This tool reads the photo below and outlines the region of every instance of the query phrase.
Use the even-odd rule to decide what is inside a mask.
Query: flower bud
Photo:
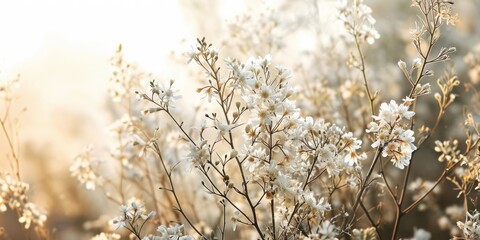
[[[422,63],[422,60],[420,58],[416,58],[413,60],[413,64],[412,64],[415,69],[420,68]]]
[[[239,153],[235,150],[232,150],[231,154],[230,152],[230,159],[233,158],[235,158],[238,154]]]
[[[398,63],[399,68],[403,71],[406,71],[406,67],[407,67],[405,62],[401,60],[399,60]]]

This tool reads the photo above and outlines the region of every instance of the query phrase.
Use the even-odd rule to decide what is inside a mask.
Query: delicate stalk
[[[376,97],[372,95],[369,87],[367,78],[366,73],[366,69],[365,58],[358,39],[358,34],[355,34],[354,39],[355,37],[355,43],[360,60],[361,65],[359,68],[360,72],[361,70],[363,80],[364,82],[365,90],[367,94],[369,101],[370,108],[371,112],[371,115],[375,115],[374,102],[374,101]]]
[[[383,147],[378,147],[373,160],[365,178],[362,182],[362,184],[360,188],[360,190],[357,194],[354,204],[352,208],[352,212],[353,216],[351,222],[355,219],[355,213],[358,206],[359,205],[364,192],[367,186],[367,183],[379,158],[380,158],[380,154],[383,149]]]
[[[170,186],[170,190],[176,202],[178,209],[178,210],[182,215],[184,218],[196,233],[202,237],[205,237],[194,225],[186,215],[184,211],[176,193],[174,185],[171,177],[171,173],[167,168],[164,162],[163,158],[161,154],[160,148],[159,148],[157,143],[155,141],[153,144],[155,152],[156,152],[159,158],[163,168],[168,177],[169,182]]]
[[[5,125],[6,125],[4,121],[0,119],[0,124],[1,126],[8,144],[13,158],[15,162],[16,167],[15,172],[17,179],[18,180],[20,181],[21,180],[20,175],[20,167],[19,160],[14,147],[13,144],[12,140],[7,130]]]

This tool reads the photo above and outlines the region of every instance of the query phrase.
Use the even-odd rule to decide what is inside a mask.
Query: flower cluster
[[[286,21],[279,16],[278,12],[280,9],[273,10],[272,8],[268,10],[265,10],[259,13],[251,12],[247,14],[239,16],[233,21],[228,24],[228,37],[224,41],[226,46],[232,49],[238,48],[238,51],[243,54],[263,54],[267,48],[272,53],[280,50],[285,47],[284,42],[282,38],[287,34],[288,30]],[[263,3],[258,4],[262,5]]]
[[[479,239],[480,237],[480,214],[476,209],[473,213],[467,212],[465,222],[458,221],[456,225],[460,228],[464,235],[466,239],[470,240],[471,239]]]
[[[142,237],[141,233],[145,223],[154,218],[157,212],[152,211],[146,214],[146,209],[143,203],[140,202],[136,199],[132,199],[128,205],[121,205],[121,216],[117,217],[113,222],[115,225],[115,230],[122,228],[126,228],[133,236],[143,240],[195,240],[192,236],[185,234],[185,230],[183,225],[177,225],[168,227],[161,225],[157,227],[158,234],[147,234]]]
[[[138,84],[138,80],[146,77],[144,73],[135,66],[123,60],[122,45],[119,45],[114,55],[110,61],[112,68],[112,76],[110,80],[111,85],[109,89],[110,94],[114,102],[119,102],[125,99],[128,99],[131,94],[130,89],[134,86]]]
[[[400,169],[404,169],[405,166],[408,166],[412,155],[412,152],[416,150],[416,146],[414,144],[414,132],[406,127],[402,121],[411,119],[416,113],[408,110],[412,99],[406,98],[403,103],[399,105],[393,100],[388,103],[382,103],[380,107],[380,111],[378,115],[373,117],[375,121],[370,123],[370,128],[366,130],[369,133],[373,133],[374,137],[374,142],[371,147],[381,149],[383,157],[389,157],[391,162]]]
[[[440,140],[435,141],[435,146],[436,145],[434,149],[435,151],[441,153],[441,154],[438,159],[439,162],[451,162],[455,163],[459,161],[466,161],[466,157],[462,154],[458,148],[458,140],[454,139],[456,140],[448,141],[442,141],[444,142],[438,141]]]
[[[85,151],[77,156],[74,161],[70,168],[70,171],[73,177],[75,177],[79,180],[81,184],[85,184],[86,189],[91,190],[95,190],[96,186],[101,179],[97,173],[98,162],[91,158],[93,148],[90,146],[85,149]]]
[[[440,22],[445,21],[447,25],[455,25],[458,21],[458,14],[453,13],[452,10],[453,1],[441,0],[436,0],[432,1],[428,0],[412,0],[412,6],[416,6],[420,8],[421,9],[434,9],[435,18]]]
[[[92,240],[120,240],[121,238],[122,237],[118,234],[111,233],[113,234],[107,233],[103,233],[98,234],[91,238],[89,239]]]
[[[121,216],[117,217],[113,222],[115,225],[115,231],[121,228],[125,228],[135,235],[139,237],[145,223],[151,219],[156,215],[156,211],[152,211],[147,214],[143,203],[137,203],[136,199],[132,199],[128,205],[121,205]]]
[[[174,80],[170,80],[168,85],[166,86],[160,85],[155,81],[154,80],[150,82],[151,94],[151,99],[155,101],[155,97],[158,97],[158,108],[154,108],[150,109],[146,112],[144,110],[144,114],[149,113],[151,113],[166,109],[173,106],[172,102],[181,98],[181,96],[177,94],[178,90],[175,90],[172,88],[175,81]],[[139,98],[144,98],[147,96],[143,95],[140,95]]]
[[[379,38],[380,36],[376,29],[374,28],[375,20],[372,16],[372,11],[370,7],[363,3],[363,0],[356,0],[352,3],[351,1],[343,0],[340,4],[339,8],[340,12],[340,19],[344,24],[346,29],[350,35],[354,37],[353,41],[359,41],[366,42],[369,44],[373,44],[375,40]]]
[[[198,146],[193,144],[194,143],[190,144],[190,152],[188,156],[187,156],[191,161],[194,166],[204,166],[210,157],[210,151],[209,146],[206,141],[202,141]]]
[[[140,168],[138,164],[134,164],[137,157],[145,155],[144,147],[145,143],[137,133],[139,124],[141,126],[142,121],[137,117],[128,115],[124,115],[116,121],[112,123],[108,129],[113,138],[118,141],[110,146],[110,154],[112,158],[119,162],[121,167],[125,172],[126,177],[130,177],[137,178],[142,175]],[[139,146],[140,150],[138,152],[133,148]]]
[[[31,225],[39,226],[43,226],[47,218],[47,217],[35,204],[28,201],[26,194],[29,188],[29,185],[14,178],[8,174],[0,174],[0,212],[5,212],[9,208],[17,212],[19,217],[18,221],[23,225],[25,229],[29,229]]]
[[[169,240],[173,239],[178,240],[192,240],[196,239],[191,235],[185,234],[185,230],[184,225],[182,225],[176,224],[178,225],[167,227],[162,225],[158,226],[157,230],[160,234],[160,236],[150,236],[145,240]]]
[[[19,84],[19,77],[17,76],[16,78],[10,79],[0,79],[0,99],[3,100],[7,101],[11,101],[13,94],[12,92],[13,88],[18,86]]]
[[[414,235],[412,239],[410,240],[430,240],[432,236],[433,235],[429,232],[425,230],[420,228],[421,229],[415,229],[414,231]]]
[[[205,115],[214,122],[213,127],[218,134],[214,144],[208,144],[206,139],[196,143],[192,142],[189,158],[209,179],[208,169],[213,168],[220,173],[228,188],[240,192],[235,185],[235,181],[231,179],[235,174],[229,175],[218,169],[219,161],[213,161],[211,156],[220,155],[213,146],[224,139],[233,149],[235,145],[231,138],[233,130],[240,125],[245,125],[243,139],[237,139],[244,147],[240,150],[232,149],[222,162],[224,166],[233,159],[240,164],[244,184],[251,182],[262,186],[263,193],[258,202],[265,200],[276,202],[277,210],[272,214],[279,216],[275,220],[289,234],[296,234],[292,224],[300,224],[308,222],[322,223],[319,231],[322,236],[333,236],[338,234],[334,222],[327,219],[325,214],[333,209],[330,202],[324,197],[329,193],[327,188],[317,188],[324,179],[335,178],[337,186],[332,186],[333,189],[357,185],[360,168],[360,161],[366,158],[366,154],[360,151],[362,142],[343,128],[322,119],[315,120],[311,117],[301,117],[300,111],[292,97],[296,93],[289,84],[291,73],[287,68],[280,66],[271,67],[272,59],[270,55],[262,57],[252,57],[243,63],[235,59],[226,59],[225,63],[230,71],[227,81],[220,78],[215,66],[218,52],[212,55],[211,46],[199,40],[198,52],[191,57],[207,70],[207,74],[217,82],[200,89],[223,106],[225,121],[217,113]],[[235,92],[241,92],[241,98],[236,101],[231,120],[228,110]],[[237,215],[233,217],[235,229],[238,222],[250,221],[246,215],[236,211]],[[214,187],[206,187],[212,194],[223,195]],[[248,115],[248,120],[244,123],[239,122],[243,114]],[[306,231],[315,232],[316,226]],[[202,127],[199,135],[201,136],[204,128]],[[212,70],[208,72],[208,65]]]
[[[187,232],[205,239],[243,238],[274,239],[375,239],[391,233],[391,239],[406,238],[402,218],[414,209],[436,211],[440,208],[425,206],[435,202],[433,196],[444,193],[438,185],[446,178],[456,184],[468,203],[479,175],[479,158],[468,152],[480,144],[471,128],[466,143],[468,151],[460,153],[457,140],[436,142],[435,150],[441,154],[439,161],[446,163],[443,173],[434,181],[426,181],[420,176],[413,180],[409,171],[401,172],[394,169],[410,167],[414,152],[433,135],[445,112],[445,108],[455,100],[452,88],[461,84],[456,77],[450,76],[438,84],[443,95],[435,94],[440,107],[435,125],[416,126],[422,121],[410,107],[414,103],[420,110],[423,106],[418,97],[432,93],[431,84],[422,80],[433,75],[431,64],[448,60],[456,48],[435,49],[442,21],[453,22],[453,15],[449,15],[449,0],[414,0],[422,15],[416,28],[411,31],[418,56],[409,64],[399,60],[398,65],[408,81],[409,93],[401,104],[394,100],[381,103],[379,91],[371,91],[369,74],[376,78],[384,71],[374,64],[368,70],[363,44],[373,44],[379,37],[371,10],[362,0],[341,2],[340,19],[348,31],[347,45],[353,41],[359,53],[345,54],[353,46],[344,46],[321,53],[310,52],[293,64],[296,77],[304,80],[306,87],[298,91],[291,80],[293,72],[282,66],[273,66],[272,56],[250,57],[245,61],[227,57],[223,62],[218,49],[201,38],[186,54],[188,63],[197,63],[207,80],[195,91],[204,95],[207,101],[195,109],[193,121],[184,121],[173,107],[179,97],[172,80],[163,85],[151,80],[149,90],[129,89],[136,82],[128,75],[126,81],[118,80],[115,84],[127,82],[117,95],[126,99],[128,90],[137,90],[138,101],[128,106],[128,114],[115,124],[114,131],[119,141],[112,152],[112,158],[120,160],[122,172],[114,200],[123,204],[126,197],[148,194],[148,205],[152,204],[159,213],[147,212],[143,204],[131,202],[121,208],[123,214],[114,221],[117,227],[129,230],[131,239],[193,239]],[[226,41],[226,46],[243,54],[275,54],[283,47],[281,38],[272,40],[281,21],[268,15],[264,25],[254,29],[231,26],[241,41]],[[310,60],[335,60],[321,70],[304,63]],[[273,31],[265,34],[267,51],[257,41],[257,29]],[[431,239],[432,234],[422,229],[415,229],[413,239]],[[442,224],[453,230],[457,218],[444,219],[450,216],[447,208]],[[365,152],[368,146],[362,146],[362,140],[370,138],[376,151]],[[180,223],[174,226],[160,225],[156,229],[142,227],[166,222]],[[362,74],[358,75],[342,70],[348,66],[358,68]],[[383,168],[386,158],[396,167]],[[150,121],[154,117],[166,117],[168,121]],[[137,115],[136,106],[142,106],[143,116]],[[121,69],[128,69],[128,64],[117,61]],[[477,129],[471,118],[467,127]],[[255,32],[250,39],[245,31]],[[389,194],[391,199],[376,199]],[[370,109],[364,104],[368,96]],[[335,63],[344,67],[332,69]],[[204,120],[196,123],[198,115]],[[374,119],[367,128],[370,116]],[[416,167],[422,161],[413,161]],[[419,134],[413,137],[418,126]],[[423,157],[420,150],[416,157]],[[217,203],[205,205],[209,201]]]
[[[469,184],[473,185],[476,184],[475,190],[480,190],[480,154],[478,153],[473,156],[467,159],[464,160],[466,161],[461,162],[461,167],[456,169],[455,174],[456,172],[456,176],[460,178],[464,184],[471,185]]]
[[[464,61],[469,65],[469,69],[468,73],[470,80],[472,84],[476,84],[480,83],[480,44],[477,44],[472,52],[468,53],[464,58]]]
[[[371,239],[375,239],[376,237],[376,232],[374,227],[369,227],[371,228],[361,229],[354,229],[352,232],[352,239],[357,240]]]

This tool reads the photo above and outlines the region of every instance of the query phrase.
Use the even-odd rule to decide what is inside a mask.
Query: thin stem
[[[148,167],[148,164],[145,158],[142,158],[142,159],[144,163],[144,168],[149,185],[151,193],[149,194],[153,197],[152,198],[156,212],[159,213],[160,213],[160,209],[158,207],[158,202],[155,189],[154,188],[154,184],[151,176],[150,171]]]
[[[15,161],[16,167],[16,176],[19,181],[21,180],[20,175],[20,171],[19,160],[14,147],[13,144],[12,140],[7,130],[5,125],[6,125],[4,121],[0,119],[0,124],[7,140],[12,156]]]
[[[270,202],[270,206],[272,222],[272,232],[273,240],[276,240],[276,234],[275,217],[275,207],[274,198],[272,198]]]
[[[380,154],[383,149],[383,147],[378,147],[371,165],[363,182],[359,192],[358,191],[357,196],[352,209],[353,215],[352,222],[354,219],[355,213],[358,206],[360,202],[364,192],[367,186],[367,183],[379,158],[380,156]]]
[[[223,221],[221,231],[221,239],[224,240],[225,236],[226,222],[226,207],[225,203],[221,204],[223,205]]]
[[[375,223],[370,214],[368,210],[365,206],[361,200],[360,202],[360,206],[365,213],[365,214],[367,217],[372,226],[373,227],[374,227],[377,234],[379,240],[382,240],[381,236],[379,232],[378,225],[376,224]]]
[[[403,215],[403,212],[401,210],[399,205],[397,204],[395,204],[396,215],[395,219],[394,226],[391,239],[394,240],[395,240],[396,235],[400,224],[400,220]]]
[[[380,165],[381,167],[381,175],[384,182],[388,191],[388,192],[392,199],[395,203],[397,202],[396,195],[394,194],[392,189],[389,184],[385,175],[384,167],[382,161]]]
[[[375,98],[376,97],[371,94],[366,75],[366,69],[365,58],[358,39],[358,34],[355,34],[355,43],[360,59],[361,64],[360,68],[359,68],[362,74],[363,79],[366,92],[369,99],[371,114],[374,115],[375,115],[374,103]]]
[[[167,168],[165,164],[159,148],[157,143],[155,141],[153,144],[155,151],[159,157],[164,171],[167,174],[170,186],[170,189],[175,200],[179,211],[188,223],[196,233],[203,237],[205,237],[194,225],[186,215],[181,205],[175,190],[173,182],[171,177],[171,173]]]
[[[427,24],[429,35],[429,42],[427,50],[424,55],[420,48],[418,50],[423,59],[421,68],[418,72],[417,78],[413,85],[410,92],[409,97],[412,97],[415,91],[416,86],[420,83],[421,79],[425,76],[424,73],[426,66],[429,62],[428,59],[433,48],[434,44],[435,33],[439,26],[439,18],[434,18],[434,14],[432,14],[432,20],[433,26],[430,26],[430,21],[428,18],[430,13],[432,9],[428,9],[428,11],[421,11],[424,15]],[[404,179],[402,189],[400,196],[396,205],[396,217],[393,230],[392,236],[392,240],[395,239],[400,224],[401,218],[406,213],[400,209],[403,203],[406,192],[406,188],[408,184],[408,180],[410,175],[411,168],[413,164],[413,158],[415,151],[414,151],[410,160],[410,163],[407,167],[406,173]],[[434,128],[438,127],[439,118],[440,114],[439,114]],[[414,127],[414,118],[412,118],[411,129]],[[442,178],[438,179],[434,187],[440,182],[443,177],[442,173]],[[432,187],[422,199],[427,196],[433,189]]]
[[[316,156],[315,155],[314,160],[309,170],[308,170],[306,179],[304,183],[303,184],[302,190],[305,190],[309,183],[311,183],[311,181],[309,180],[312,173],[314,169],[316,163],[318,159],[318,156]],[[295,205],[293,210],[292,213],[291,213],[287,223],[287,226],[290,226],[292,220],[298,210],[303,203],[297,202]],[[286,233],[287,235],[286,228],[282,234],[283,235],[284,233],[287,238]],[[324,172],[327,170],[325,168],[320,174],[319,176]]]
[[[437,179],[430,189],[429,189],[419,198],[402,211],[402,212],[406,214],[407,213],[414,209],[421,201],[433,191],[436,187],[454,167],[460,163],[460,161],[456,163],[455,163],[450,167],[446,168],[442,173]]]

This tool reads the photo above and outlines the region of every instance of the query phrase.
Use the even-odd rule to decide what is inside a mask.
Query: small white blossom
[[[5,212],[9,208],[15,211],[19,214],[18,222],[22,224],[25,229],[29,229],[33,225],[42,227],[47,219],[47,216],[34,204],[28,201],[26,194],[28,192],[29,186],[27,183],[20,181],[8,174],[5,175],[0,173],[0,213]]]
[[[120,240],[121,238],[122,237],[118,234],[111,233],[107,233],[101,232],[103,233],[98,234],[91,238],[89,239],[92,240]]]
[[[240,212],[236,210],[233,213],[232,219],[231,217],[233,223],[232,228],[233,231],[235,231],[237,226],[237,224],[240,219],[239,220]]]
[[[187,63],[189,63],[200,55],[199,44],[197,43],[190,45],[189,48],[184,54],[187,58]]]
[[[431,233],[423,229],[415,229],[413,239],[411,240],[430,240],[432,235],[431,234]]]
[[[88,190],[95,190],[96,184],[100,181],[100,177],[97,176],[96,169],[98,162],[92,159],[91,158],[92,147],[90,145],[84,152],[76,157],[74,162],[70,168],[70,171],[73,177],[76,177],[81,183],[85,185]]]
[[[321,238],[319,239],[326,239],[324,240],[331,239],[336,239],[336,237],[339,233],[337,228],[334,224],[327,220],[325,221],[323,221],[318,231],[321,235]]]
[[[356,37],[359,41],[366,42],[369,44],[373,44],[375,40],[379,38],[380,36],[378,32],[374,27],[376,20],[372,16],[372,11],[370,7],[364,4],[363,0],[357,0],[352,2],[344,0],[345,1],[340,1],[339,8],[340,13],[339,18],[344,24],[346,31],[351,35],[351,39],[352,43]]]
[[[399,68],[403,71],[407,71],[407,67],[405,62],[401,60],[399,60],[398,63]]]
[[[421,67],[422,63],[422,60],[420,58],[416,58],[414,59],[412,64],[413,68],[417,69]]]
[[[467,212],[467,214],[465,222],[458,221],[456,225],[460,228],[464,235],[466,239],[471,240],[476,239],[480,239],[480,214],[476,209],[473,213]]]
[[[408,111],[408,107],[410,104],[408,97],[403,103],[399,105],[392,99],[389,104],[382,102],[378,116],[372,116],[376,122],[370,122],[370,128],[365,131],[368,133],[373,133],[375,136],[375,141],[372,145],[373,148],[382,147],[382,157],[390,157],[393,164],[400,169],[404,169],[404,167],[409,165],[410,159],[412,155],[412,152],[416,150],[416,146],[414,144],[415,139],[413,131],[402,125],[402,121],[411,119],[416,114],[412,111]]]
[[[210,156],[208,144],[206,140],[205,140],[201,142],[197,145],[197,146],[193,144],[190,144],[190,152],[188,156],[188,157],[192,162],[194,166],[202,166],[209,160]]]

